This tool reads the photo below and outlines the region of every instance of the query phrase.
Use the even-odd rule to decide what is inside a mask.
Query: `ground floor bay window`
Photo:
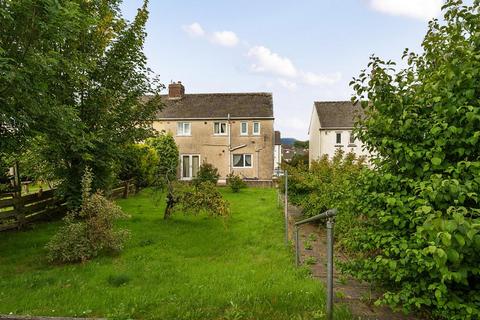
[[[252,158],[252,154],[233,154],[232,159],[233,164],[233,168],[251,168],[253,167]]]
[[[181,156],[181,178],[184,180],[190,180],[196,177],[198,173],[200,165],[200,156],[198,155],[188,155],[184,154],[182,155]]]

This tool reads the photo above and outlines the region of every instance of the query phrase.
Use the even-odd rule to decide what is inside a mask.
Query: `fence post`
[[[300,261],[300,259],[299,254],[300,256],[299,247],[299,227],[297,226],[295,226],[295,257],[296,265],[298,268]]]
[[[20,173],[18,161],[16,161],[13,168],[14,177],[13,184],[14,191],[13,194],[13,205],[15,212],[15,217],[17,221],[17,228],[21,229],[25,223],[25,215],[23,202],[21,192],[21,186]]]
[[[126,180],[124,183],[124,187],[123,198],[126,198],[124,199],[128,198],[129,194],[129,180]]]
[[[289,171],[285,170],[285,185],[284,204],[284,208],[285,214],[284,212],[285,220],[285,243],[288,247],[288,172]]]
[[[327,231],[327,320],[333,320],[333,263],[334,265],[333,258],[334,231],[334,224],[334,218],[330,217],[327,221],[326,225]]]

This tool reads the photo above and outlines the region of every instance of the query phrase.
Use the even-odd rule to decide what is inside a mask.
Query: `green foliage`
[[[308,166],[309,160],[309,154],[307,153],[298,153],[294,155],[293,156],[291,160],[287,162],[288,165],[292,167],[301,167]]]
[[[157,166],[159,162],[159,158],[155,149],[148,145],[144,144],[130,144],[125,146],[119,164],[119,179],[124,181],[126,180],[135,179],[136,183],[141,187],[151,186],[155,182]]]
[[[313,248],[313,246],[311,242],[309,241],[305,241],[304,244],[304,249],[307,250],[312,250]]]
[[[92,168],[96,178],[93,184],[94,190],[101,189],[107,190],[115,180],[115,163],[126,144],[141,141],[151,135],[150,121],[161,106],[159,95],[161,86],[148,68],[146,58],[142,50],[146,34],[144,29],[148,16],[146,3],[139,9],[133,21],[129,22],[122,17],[118,1],[104,1],[100,0],[84,1],[19,0],[0,2],[0,24],[2,28],[0,35],[0,103],[2,110],[0,117],[0,150],[10,154],[23,150],[28,139],[38,137],[47,143],[42,145],[40,156],[51,165],[60,184],[59,190],[67,199],[72,207],[80,206],[80,181],[86,166]],[[142,99],[146,94],[151,95],[151,99]]]
[[[315,257],[311,256],[310,256],[306,258],[304,262],[305,262],[306,265],[315,265],[317,263],[317,259]]]
[[[230,208],[229,204],[218,190],[215,184],[209,181],[201,182],[194,186],[185,184],[178,184],[175,192],[176,198],[176,204],[175,209],[180,212],[187,213],[191,213],[196,215],[203,212],[213,217],[227,217],[230,213]]]
[[[179,162],[179,154],[178,147],[173,137],[170,133],[161,133],[160,135],[154,138],[150,138],[146,140],[147,145],[153,148],[157,152],[158,158],[156,173],[157,176],[156,183],[161,185],[166,183],[170,181],[175,181],[177,178],[177,169]]]
[[[219,172],[218,174],[218,169],[211,164],[209,163],[202,163],[197,174],[197,176],[193,181],[193,185],[198,185],[205,182],[209,182],[215,185],[216,185],[220,176]]]
[[[58,263],[65,263],[80,262],[88,260],[107,250],[117,252],[121,251],[129,232],[125,230],[115,230],[114,223],[116,220],[128,217],[116,204],[108,200],[99,193],[91,193],[92,175],[90,170],[86,169],[82,182],[82,205],[79,210],[68,213],[64,220],[64,224],[53,237],[46,246],[48,252],[47,257],[48,261]]]
[[[309,147],[309,141],[304,141],[296,140],[293,145],[295,148],[304,149],[308,149]]]
[[[246,188],[247,186],[244,180],[238,175],[233,172],[231,172],[231,173],[227,175],[227,179],[226,180],[227,186],[229,186],[232,192],[237,193],[243,188]]]
[[[304,165],[298,168],[287,166],[289,183],[289,200],[293,203],[302,207],[303,211],[306,216],[313,216],[321,213],[329,209],[336,208],[340,211],[337,219],[337,228],[340,234],[348,231],[353,222],[352,215],[355,211],[355,206],[356,202],[355,191],[359,185],[359,178],[362,172],[365,168],[365,158],[358,158],[352,153],[346,154],[340,148],[331,159],[326,155],[319,160],[312,162],[310,169]]]
[[[393,62],[372,57],[368,66],[352,84],[367,116],[357,124],[357,135],[377,157],[373,161],[377,171],[364,172],[359,189],[357,211],[359,224],[351,231],[345,244],[360,254],[360,259],[345,266],[353,275],[366,280],[385,284],[388,290],[381,301],[408,310],[428,308],[434,317],[448,319],[480,319],[480,209],[478,205],[480,190],[480,102],[478,95],[480,60],[479,50],[480,2],[475,0],[471,6],[464,6],[462,1],[447,1],[444,7],[444,22],[431,21],[423,43],[423,54],[416,54],[405,50],[404,57],[408,65],[405,69],[397,71]]]
[[[110,275],[107,279],[108,284],[114,287],[119,287],[123,285],[126,285],[131,280],[130,276],[129,276],[125,274],[121,274],[117,275]]]

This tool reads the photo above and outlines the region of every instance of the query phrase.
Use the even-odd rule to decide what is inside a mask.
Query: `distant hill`
[[[281,138],[281,141],[282,145],[293,145],[296,140],[297,142],[297,139],[293,138]]]

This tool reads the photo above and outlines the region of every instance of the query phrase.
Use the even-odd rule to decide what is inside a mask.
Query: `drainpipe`
[[[228,160],[227,158],[228,164],[228,174],[232,173],[231,172],[231,161],[232,163],[231,156],[231,127],[230,118],[230,114],[227,115],[228,121],[227,123],[228,127]]]

